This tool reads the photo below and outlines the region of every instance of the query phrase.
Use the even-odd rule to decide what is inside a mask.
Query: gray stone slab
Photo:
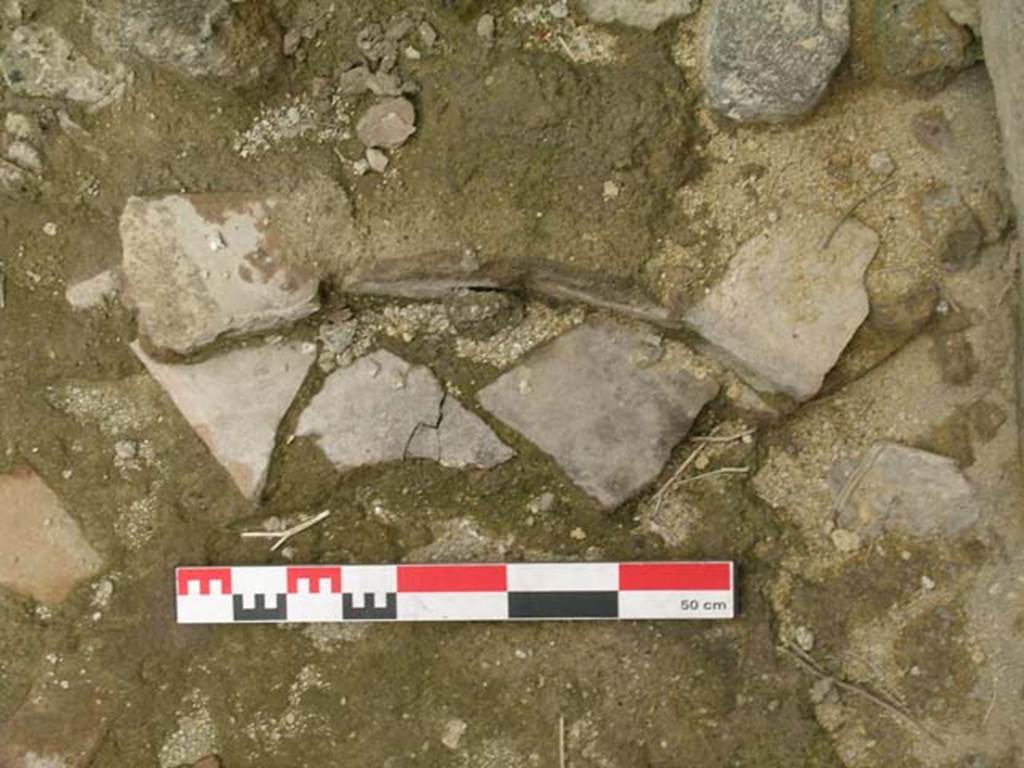
[[[850,10],[848,0],[716,0],[705,33],[703,81],[712,107],[730,118],[741,121],[776,122],[801,116],[812,110],[823,96],[834,71],[847,51],[850,37]]]
[[[654,30],[666,22],[687,16],[695,12],[699,6],[699,0],[582,0],[583,10],[592,21],[600,23],[618,23],[647,30]]]
[[[834,502],[838,525],[865,538],[892,531],[917,537],[954,536],[974,525],[979,520],[979,507],[973,490],[955,462],[948,457],[890,442],[880,442],[869,447],[849,472],[836,468]]]
[[[276,202],[235,195],[171,196],[153,199],[129,198],[121,218],[120,228],[123,247],[124,301],[136,309],[140,331],[154,348],[187,355],[222,336],[269,330],[305,317],[319,309],[318,280],[285,263],[280,252],[281,243],[271,218]]]
[[[269,344],[247,349],[238,349],[196,364],[163,364],[149,357],[136,341],[131,348],[153,377],[163,388],[182,414],[247,499],[257,499],[265,485],[279,425],[303,382],[316,354],[315,349],[296,344]]]
[[[411,458],[429,458],[449,467],[492,467],[514,455],[476,415],[467,410],[451,396],[445,397],[443,388],[428,367],[410,364],[386,350],[378,350],[331,374],[320,391],[300,417],[296,435],[313,437],[330,460],[341,470]]]
[[[0,477],[0,585],[45,603],[54,604],[61,602],[78,583],[97,574],[102,566],[102,559],[84,536],[76,521],[65,511],[58,497],[35,472],[27,468],[21,468]]]
[[[575,483],[609,509],[622,503],[656,478],[668,460],[674,446],[686,435],[699,412],[718,390],[716,382],[698,379],[674,361],[663,357],[647,335],[615,323],[589,323],[575,329],[529,355],[525,361],[482,390],[477,397],[484,407],[553,457]]]
[[[741,245],[723,278],[700,304],[685,313],[684,322],[708,341],[724,362],[735,368],[751,384],[761,391],[784,394],[801,401],[809,398],[819,390],[825,376],[870,311],[863,278],[880,242],[875,232],[853,220],[846,221],[832,236],[827,249],[822,246],[835,224],[835,217],[810,214],[784,216],[782,222]]]

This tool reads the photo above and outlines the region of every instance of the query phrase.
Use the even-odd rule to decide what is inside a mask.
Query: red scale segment
[[[505,565],[470,565],[399,565],[398,570],[398,591],[402,593],[469,592],[502,592],[507,590],[507,574]]]
[[[732,563],[621,563],[619,570],[619,590],[680,591],[724,591],[732,589]]]
[[[329,580],[329,592],[334,593],[342,593],[342,578],[341,567],[335,566],[288,566],[287,571],[287,593],[292,594],[299,593],[299,580],[308,580],[308,593],[320,593],[322,580]]]

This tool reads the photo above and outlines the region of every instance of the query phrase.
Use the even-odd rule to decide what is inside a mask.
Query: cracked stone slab
[[[655,479],[669,459],[672,449],[685,436],[704,405],[717,394],[718,384],[697,378],[651,342],[650,336],[615,323],[588,323],[571,331],[529,355],[525,361],[482,390],[477,397],[484,408],[552,456],[575,483],[609,509],[623,503]]]
[[[250,499],[258,498],[266,482],[279,424],[295,397],[316,357],[315,348],[296,344],[267,345],[237,350],[194,364],[165,364],[152,359],[136,341],[130,348],[168,395],[189,424],[230,476],[243,495]]]
[[[12,474],[0,475],[0,567],[0,585],[48,604],[59,604],[78,583],[97,574],[102,566],[102,559],[83,534],[78,524],[65,510],[58,497],[35,472],[27,468],[18,468]]]
[[[734,120],[775,122],[798,117],[811,111],[822,98],[834,72],[848,49],[850,37],[850,0],[794,0],[790,2],[775,0],[716,0],[706,29],[703,80],[711,107]]]
[[[490,468],[505,462],[515,455],[514,451],[502,442],[483,420],[449,395],[445,398],[441,406],[440,421],[438,428],[422,428],[417,431],[409,445],[409,455],[438,461],[442,466],[456,468],[472,467]]]
[[[397,461],[410,457],[433,459],[448,467],[492,467],[510,458],[514,453],[499,440],[484,422],[446,394],[434,375],[426,366],[414,365],[385,350],[379,350],[330,375],[322,388],[300,417],[296,435],[314,437],[329,460],[342,470],[368,465]]]
[[[136,310],[140,331],[155,349],[185,356],[225,335],[237,335],[277,328],[307,316],[319,309],[318,280],[285,263],[281,253],[283,239],[275,229],[272,212],[277,202],[234,195],[174,195],[162,198],[129,198],[119,223],[123,248],[124,302]]]
[[[953,537],[975,524],[981,515],[974,491],[953,459],[926,451],[890,442],[879,442],[870,446],[850,469],[834,467],[834,505],[839,525],[864,537],[875,536],[890,530],[917,537],[941,535]]]
[[[793,216],[741,245],[723,278],[701,302],[685,314],[684,322],[708,341],[721,358],[740,373],[754,388],[803,400],[813,396],[868,313],[869,305],[863,276],[879,245],[877,233],[853,220],[847,221],[835,231],[827,248],[821,247],[836,223],[834,218],[815,214],[798,218]]]

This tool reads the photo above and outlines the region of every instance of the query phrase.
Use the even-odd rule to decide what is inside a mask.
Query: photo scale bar
[[[177,619],[180,624],[403,621],[505,621],[653,619],[659,620],[726,619],[735,617],[735,567],[731,561],[706,562],[600,563],[475,563],[408,565],[324,565],[179,567],[175,575]]]

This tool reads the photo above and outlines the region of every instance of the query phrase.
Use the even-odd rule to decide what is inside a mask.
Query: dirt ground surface
[[[0,112],[32,115],[42,129],[35,141],[44,164],[25,194],[0,196],[0,476],[30,467],[54,493],[103,563],[56,604],[0,586],[0,740],[1,768],[188,766],[213,753],[227,766],[460,766],[478,768],[560,765],[576,768],[787,767],[1013,768],[1024,764],[1024,518],[1014,383],[1016,272],[991,86],[982,63],[962,69],[941,90],[911,90],[880,75],[867,2],[854,3],[852,45],[819,108],[800,122],[774,126],[734,124],[719,118],[701,98],[702,38],[712,3],[655,31],[589,24],[573,4],[566,19],[542,4],[276,0],[267,11],[281,31],[303,30],[296,45],[256,84],[186,76],[111,45],[98,30],[99,3],[42,0],[22,3],[22,21],[55,28],[100,71],[132,73],[121,98],[99,109],[0,88]],[[283,329],[214,344],[195,359],[274,338],[322,345],[321,325],[344,310],[359,321],[365,350],[381,347],[429,368],[517,453],[494,469],[457,469],[413,459],[339,472],[310,438],[289,436],[332,368],[314,366],[280,424],[268,481],[259,499],[247,500],[128,346],[137,336],[134,313],[116,299],[79,311],[64,298],[67,287],[121,264],[120,217],[129,196],[235,192],[297,200],[289,257],[323,277],[320,311]],[[803,404],[751,390],[712,353],[703,362],[723,386],[650,488],[614,510],[604,509],[531,441],[473,405],[475,395],[533,348],[590,319],[616,320],[684,349],[706,350],[677,319],[720,280],[738,246],[768,227],[798,223],[804,210],[839,218],[858,200],[855,217],[881,238],[864,280],[871,311],[816,396]],[[336,625],[176,626],[171,571],[176,565],[728,558],[739,563],[741,612],[733,621]],[[874,531],[851,543],[836,535],[838,473],[880,440],[952,457],[976,496],[979,519],[960,532]],[[355,124],[369,97],[339,99],[335,84],[345,62],[359,62],[359,32],[405,12],[414,20],[398,69],[415,84],[416,131],[382,173],[361,173]],[[446,271],[453,263],[511,298],[483,335],[453,325],[447,302],[344,290],[346,275]],[[970,262],[949,267],[922,222],[922,199],[953,184],[978,213],[985,239]],[[239,533],[276,523],[291,525],[322,509],[333,514],[277,552]],[[675,471],[700,446],[699,468],[745,467],[746,471],[675,483]],[[894,162],[892,177],[872,171],[871,156],[882,151]],[[692,440],[713,432],[749,437],[710,445]],[[0,554],[14,558],[20,545],[0,529]],[[477,31],[484,11],[497,19],[493,40]],[[438,34],[432,47],[416,36],[423,20]],[[5,19],[0,46],[19,24]]]

